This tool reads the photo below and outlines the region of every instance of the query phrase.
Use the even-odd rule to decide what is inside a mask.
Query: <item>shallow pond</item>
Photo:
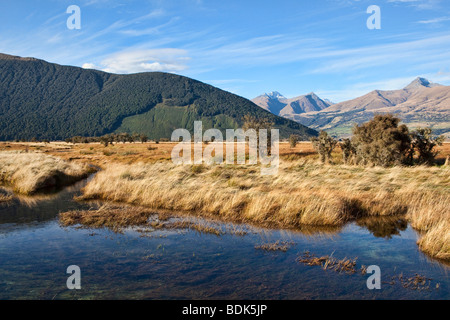
[[[348,225],[339,230],[317,230],[291,231],[269,230],[233,224],[216,224],[224,230],[247,230],[246,234],[228,232],[220,236],[189,230],[157,230],[146,234],[134,229],[127,229],[122,235],[106,229],[88,229],[73,227],[60,227],[57,214],[68,210],[87,209],[92,205],[72,200],[85,182],[81,182],[54,195],[41,196],[0,204],[0,299],[450,299],[450,267],[421,253],[416,244],[418,234],[401,219],[385,221],[364,221]],[[378,265],[381,269],[381,290],[368,290],[366,283],[369,274],[337,272],[317,266],[309,266],[296,261],[306,250],[318,256],[331,255],[337,259],[357,258],[357,269],[361,266]],[[81,290],[68,290],[66,286],[68,265],[78,265],[81,270]],[[405,288],[398,279],[393,282],[392,277],[402,274],[406,278],[420,275],[429,278],[423,286]],[[288,241],[287,252],[262,250],[255,247],[277,241]]]

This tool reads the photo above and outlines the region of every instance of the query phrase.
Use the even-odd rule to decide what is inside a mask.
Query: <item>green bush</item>
[[[353,137],[352,142],[355,148],[355,151],[358,162],[364,165],[370,165],[388,166],[408,163],[411,140],[408,129],[406,125],[399,125],[400,120],[389,113],[384,115],[376,115],[372,120],[362,124],[360,126],[356,125],[353,129]]]
[[[411,147],[409,159],[411,163],[413,160],[414,153],[418,153],[417,162],[420,164],[433,165],[435,158],[438,153],[435,149],[436,146],[441,145],[445,141],[445,136],[433,137],[431,128],[419,128],[411,133]]]

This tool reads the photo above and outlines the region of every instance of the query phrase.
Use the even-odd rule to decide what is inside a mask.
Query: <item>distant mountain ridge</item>
[[[195,80],[174,74],[155,72],[121,75],[69,66],[62,66],[34,58],[24,58],[0,53],[0,140],[29,139],[33,138],[54,140],[77,136],[98,136],[115,132],[142,133],[152,139],[169,138],[174,129],[183,128],[193,131],[193,123],[198,120],[203,121],[203,129],[216,128],[223,132],[227,129],[234,129],[242,127],[244,115],[251,114],[258,118],[268,118],[280,132],[281,138],[286,138],[291,134],[299,134],[304,140],[316,135],[317,132],[291,120],[276,116],[260,108],[249,100]]]
[[[450,137],[450,86],[444,86],[440,84],[434,83],[424,78],[418,77],[405,87],[399,90],[375,90],[367,94],[357,98],[332,105],[322,110],[299,114],[291,119],[315,129],[320,130],[324,130],[337,135],[345,135],[351,133],[351,129],[355,123],[361,123],[368,120],[378,113],[392,113],[400,117],[405,124],[412,128],[421,127],[431,127],[438,134],[443,134]]]
[[[294,119],[296,115],[309,112],[322,110],[330,106],[332,103],[326,101],[321,99],[313,92],[289,99],[285,97],[277,91],[269,92],[252,99],[253,102],[262,108],[276,115],[282,116],[289,119]]]

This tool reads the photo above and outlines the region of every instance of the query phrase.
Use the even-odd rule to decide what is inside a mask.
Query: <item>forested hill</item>
[[[114,132],[143,133],[154,139],[169,138],[173,130],[179,128],[193,129],[193,121],[202,120],[204,129],[215,127],[222,130],[241,127],[243,115],[251,114],[259,118],[268,118],[279,128],[281,137],[287,137],[291,134],[299,134],[304,140],[318,133],[298,123],[274,115],[262,109],[246,99],[195,80],[177,75],[157,72],[122,75],[111,74],[98,71],[54,64],[32,58],[23,58],[0,54],[0,140],[29,139],[33,138],[57,140],[75,136],[99,136]]]

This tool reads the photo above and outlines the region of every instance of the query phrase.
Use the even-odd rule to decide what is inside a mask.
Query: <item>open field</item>
[[[152,163],[160,161],[171,161],[171,150],[177,144],[172,142],[161,142],[157,144],[153,142],[141,143],[117,143],[106,147],[100,143],[76,144],[70,144],[63,142],[39,143],[26,142],[0,142],[0,151],[8,151],[15,150],[40,152],[55,156],[64,160],[73,161],[91,164],[103,168],[112,163],[116,163],[129,164],[141,162],[146,163]],[[294,160],[305,159],[316,160],[318,157],[310,142],[299,142],[295,148],[290,148],[289,143],[285,142],[280,142],[280,156],[282,160]],[[438,163],[443,164],[447,156],[450,156],[450,142],[446,142],[443,146],[438,147],[439,153],[436,159]],[[334,163],[338,164],[342,164],[342,154],[339,148],[336,148],[332,155]]]
[[[100,144],[70,144],[54,143],[0,143],[0,150],[24,150],[42,152],[39,156],[51,158],[55,163],[48,162],[48,168],[62,164],[82,170],[87,163],[97,165],[103,169],[83,190],[82,200],[99,199],[138,205],[151,209],[173,210],[201,216],[278,228],[306,228],[310,226],[339,227],[350,221],[356,221],[365,217],[381,217],[402,216],[409,221],[414,228],[423,234],[418,243],[420,249],[431,256],[446,260],[450,259],[450,205],[450,166],[438,166],[394,167],[390,168],[351,166],[343,165],[339,148],[333,154],[334,165],[320,165],[310,142],[298,143],[297,148],[290,148],[288,143],[280,143],[280,166],[278,176],[261,176],[259,166],[240,165],[188,166],[177,166],[170,162],[170,156],[174,143],[128,143],[105,147]],[[450,153],[450,143],[439,147],[438,163],[443,164]],[[24,170],[37,170],[33,167],[19,166]],[[18,188],[18,190],[33,190],[29,188]]]

